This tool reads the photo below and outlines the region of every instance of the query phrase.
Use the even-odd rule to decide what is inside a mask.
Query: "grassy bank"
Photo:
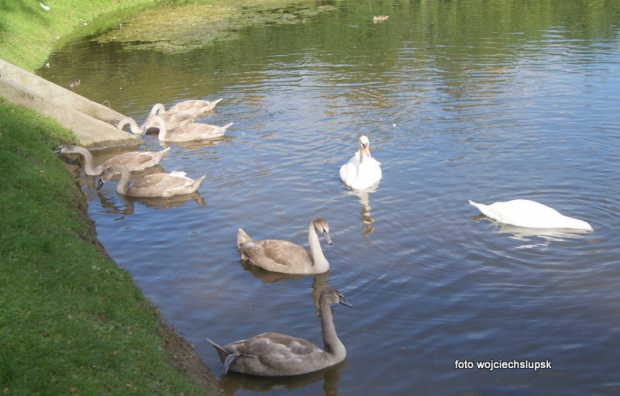
[[[31,111],[14,106],[0,98],[0,358],[0,393],[5,394],[219,394],[219,385],[188,344],[162,321],[156,309],[145,299],[128,274],[111,260],[97,241],[92,221],[86,216],[86,200],[63,162],[51,151],[62,142],[76,142],[75,136],[52,121]],[[247,4],[273,7],[302,2],[307,0],[199,0],[193,1],[175,0],[42,0],[48,11],[35,0],[0,1],[0,58],[26,70],[33,71],[43,65],[50,53],[71,38],[96,34],[116,25],[140,10],[165,4],[198,3],[217,3],[234,10],[220,13],[229,27],[231,15],[242,15],[238,10],[247,10],[242,25],[261,22],[260,17],[248,18]]]
[[[126,0],[118,1],[96,0],[42,0],[41,3],[50,9],[44,9],[38,1],[24,0],[0,1],[0,58],[29,71],[33,71],[42,65],[53,49],[59,46],[72,36],[84,36],[97,33],[119,22],[128,15],[141,9],[164,2],[159,0]],[[108,26],[93,21],[96,17],[105,14],[112,14],[116,17],[106,18],[105,22]]]
[[[204,394],[204,390],[175,368],[166,346],[180,341],[160,320],[156,309],[145,299],[128,274],[114,263],[97,243],[92,222],[85,214],[84,196],[63,163],[52,152],[59,142],[73,139],[67,132],[51,121],[40,117],[33,112],[2,101],[0,105],[0,206],[2,213],[0,233],[0,392],[7,394]]]
[[[92,221],[86,216],[86,199],[64,164],[52,151],[60,142],[75,142],[75,136],[52,121],[32,111],[15,106],[0,98],[0,393],[9,395],[66,394],[217,394],[217,383],[186,342],[162,321],[156,309],[143,296],[129,275],[112,261],[98,243]],[[97,16],[121,9],[120,16],[157,2],[153,0],[127,0],[111,2],[101,0],[41,1],[51,9],[47,12],[35,1],[17,0],[0,2],[0,57],[27,70],[33,70],[44,63],[47,56],[64,37],[73,34],[90,34],[101,28],[89,21]]]
[[[232,37],[236,31],[248,25],[265,23],[276,24],[296,23],[330,7],[312,0],[88,0],[44,0],[40,2],[50,9],[46,11],[37,0],[0,1],[0,58],[29,71],[33,71],[42,66],[52,51],[73,38],[97,35],[117,26],[139,11],[165,5],[209,5],[209,7],[179,9],[176,23],[165,16],[165,28],[157,32],[153,30],[162,16],[159,12],[146,13],[121,30],[115,32],[113,41],[118,42],[147,43],[150,47],[165,51],[172,49],[176,51],[182,46],[187,50],[199,47],[215,37]],[[205,34],[204,26],[210,26]]]

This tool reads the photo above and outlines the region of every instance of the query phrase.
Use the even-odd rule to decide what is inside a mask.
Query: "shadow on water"
[[[489,218],[482,214],[470,217],[470,221],[479,222],[485,220],[494,226],[494,231],[499,234],[507,235],[512,239],[523,242],[523,244],[515,247],[520,249],[529,248],[543,248],[553,242],[559,242],[588,237],[592,232],[583,230],[561,229],[537,228],[529,228],[510,225],[501,223]]]
[[[164,210],[185,205],[192,200],[197,206],[205,206],[205,199],[197,191],[190,194],[176,195],[168,198],[158,197],[133,197],[124,195],[119,193],[117,196],[111,199],[107,197],[107,193],[98,192],[97,196],[100,197],[101,207],[105,209],[105,213],[114,214],[119,214],[124,217],[135,213],[135,204],[137,203],[147,208],[158,210]]]
[[[346,365],[346,360],[334,366],[317,372],[303,375],[288,377],[259,377],[230,372],[221,378],[220,382],[227,395],[233,395],[240,389],[245,389],[263,393],[271,391],[275,388],[283,388],[290,391],[296,389],[305,387],[318,382],[323,381],[322,389],[325,395],[339,395],[338,383],[340,379],[340,373]]]
[[[43,16],[41,12],[43,9],[38,3],[33,1],[19,0],[15,0],[11,1],[4,1],[0,3],[0,13],[11,18],[11,14],[18,12],[22,14],[28,14],[38,23],[45,25],[46,20]],[[0,31],[6,31],[6,27],[3,23],[3,18],[0,18]]]
[[[264,283],[276,283],[286,281],[298,281],[305,278],[312,278],[312,286],[311,284],[312,291],[313,303],[318,309],[319,305],[318,303],[320,294],[328,285],[327,282],[329,278],[329,272],[321,274],[309,275],[287,274],[271,272],[249,264],[240,259],[240,263],[244,270],[250,272],[255,278],[259,279]]]

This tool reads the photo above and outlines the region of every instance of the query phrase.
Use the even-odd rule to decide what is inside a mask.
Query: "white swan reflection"
[[[502,223],[495,220],[491,219],[484,215],[480,214],[469,218],[473,221],[486,220],[495,226],[494,232],[501,234],[505,234],[512,239],[523,243],[515,247],[518,249],[545,248],[551,243],[581,238],[589,234],[589,230],[542,228],[532,228],[516,226]]]
[[[365,237],[371,234],[375,229],[374,222],[375,222],[371,215],[371,209],[369,197],[371,193],[377,191],[377,185],[376,185],[368,189],[362,190],[349,190],[347,193],[358,197],[361,206],[360,215],[360,220],[363,229],[362,234]]]

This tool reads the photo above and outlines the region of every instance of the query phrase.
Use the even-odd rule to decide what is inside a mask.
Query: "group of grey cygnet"
[[[140,127],[135,120],[129,117],[125,117],[118,122],[117,129],[123,131],[125,126],[129,125],[130,131],[134,134],[146,134],[149,129],[159,129],[158,137],[160,141],[173,142],[185,142],[217,138],[223,136],[226,130],[233,124],[232,122],[222,127],[203,123],[196,123],[195,121],[207,115],[222,100],[221,98],[213,101],[199,100],[187,100],[177,103],[166,110],[164,105],[160,103],[155,104],[148,115],[143,124]]]
[[[93,166],[93,156],[87,149],[79,146],[65,144],[58,147],[55,152],[65,154],[79,154],[85,157],[85,174],[92,176],[99,176],[98,189],[116,174],[122,175],[116,189],[118,193],[136,197],[161,197],[168,198],[175,195],[194,193],[206,176],[194,180],[185,176],[185,172],[155,173],[147,175],[138,179],[130,187],[131,172],[143,170],[159,163],[162,157],[169,152],[170,147],[158,152],[149,151],[124,153],[109,159],[97,167]],[[128,124],[133,134],[145,134],[150,129],[159,129],[159,141],[182,142],[220,138],[233,123],[228,124],[222,127],[201,123],[193,122],[209,114],[222,99],[218,99],[214,101],[198,100],[187,100],[174,105],[167,110],[160,102],[154,106],[141,127],[131,117],[125,117],[118,122],[117,127],[121,131]]]
[[[320,294],[319,305],[324,344],[323,349],[306,340],[278,333],[264,333],[248,339],[221,346],[210,340],[224,364],[222,375],[230,371],[260,376],[288,376],[314,372],[342,362],[346,356],[346,350],[336,333],[330,305],[338,303],[351,307],[341,292],[333,288],[326,288]],[[99,176],[99,185],[121,172],[121,178],[117,190],[121,194],[139,197],[166,197],[194,192],[204,177],[194,181],[176,172],[151,174],[138,179],[129,187],[130,172],[141,170],[157,164],[170,148],[157,152],[130,152],[121,154],[107,160],[99,166],[94,166],[93,156],[86,148],[66,144],[58,147],[55,152],[63,154],[79,154],[85,158],[84,170],[87,175]],[[310,223],[308,236],[310,256],[305,248],[287,241],[270,239],[253,240],[240,228],[238,232],[237,245],[242,259],[251,265],[275,272],[294,274],[317,274],[329,271],[329,264],[322,251],[317,232],[330,244],[329,225],[323,217],[317,217]],[[358,143],[359,150],[340,170],[340,177],[344,184],[355,189],[372,187],[382,178],[380,164],[371,157],[368,137],[360,136]],[[134,121],[125,119],[118,124],[121,129],[128,122],[135,130],[145,131],[153,125],[160,126],[160,139],[168,133],[166,124],[170,123],[178,130],[185,125],[182,116],[169,111],[165,114],[176,114],[164,120],[160,114],[147,119],[141,128]],[[211,110],[219,100],[212,103]]]
[[[341,292],[333,288],[326,288],[320,293],[319,306],[324,348],[320,348],[306,340],[278,333],[267,333],[221,346],[210,340],[223,363],[222,375],[230,371],[260,376],[293,376],[317,371],[341,363],[346,358],[346,350],[336,333],[330,305],[339,303],[351,307]],[[157,164],[170,148],[157,152],[131,152],[118,155],[95,167],[91,153],[86,148],[70,145],[62,145],[55,151],[59,153],[84,155],[85,161],[85,174],[95,176],[100,175],[99,185],[121,172],[121,179],[117,189],[118,193],[139,197],[167,197],[194,192],[205,176],[195,181],[184,176],[184,172],[158,173],[144,176],[129,186],[130,172],[144,169]],[[242,260],[253,266],[259,267],[267,271],[292,274],[319,274],[329,271],[329,264],[322,251],[318,234],[322,234],[327,243],[331,244],[328,223],[322,216],[311,220],[308,231],[309,255],[307,249],[287,241],[270,239],[252,240],[243,229],[238,230],[237,245]],[[154,125],[159,127],[159,140],[169,140],[178,131],[179,135],[194,136],[196,139],[175,138],[181,141],[205,139],[204,134],[217,130],[222,134],[225,128],[192,123],[201,114],[212,109],[219,101],[186,101],[172,107],[166,112],[157,104],[141,128],[129,117],[118,123],[119,130],[129,123],[134,133],[144,133]],[[528,200],[516,200],[486,205],[471,203],[487,216],[498,221],[523,227],[592,229],[588,223],[567,217],[544,205]],[[355,190],[364,190],[374,187],[382,178],[381,165],[370,154],[370,143],[368,137],[362,135],[358,141],[358,150],[348,162],[341,166],[339,174],[344,185]],[[189,116],[181,112],[183,106],[194,109],[194,116]],[[202,134],[192,131],[191,125],[204,125]]]

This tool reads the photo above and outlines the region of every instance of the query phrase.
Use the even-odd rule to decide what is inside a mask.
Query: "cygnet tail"
[[[251,237],[248,236],[243,229],[240,228],[238,231],[237,240],[237,247],[240,248],[242,244],[252,241]]]
[[[223,347],[213,341],[208,338],[207,337],[207,341],[211,343],[212,345],[216,350],[222,362],[224,362],[229,354]]]
[[[206,175],[203,175],[203,176],[196,180],[192,183],[192,192],[198,189],[198,188],[202,182],[206,177]]]
[[[221,127],[223,131],[225,131],[231,126],[235,123],[231,122],[230,123],[222,127]]]
[[[207,338],[207,342],[208,340],[216,350],[220,359],[224,364],[220,374],[220,376],[226,375],[230,367],[239,356],[242,356],[238,353],[231,354],[218,344]]]

